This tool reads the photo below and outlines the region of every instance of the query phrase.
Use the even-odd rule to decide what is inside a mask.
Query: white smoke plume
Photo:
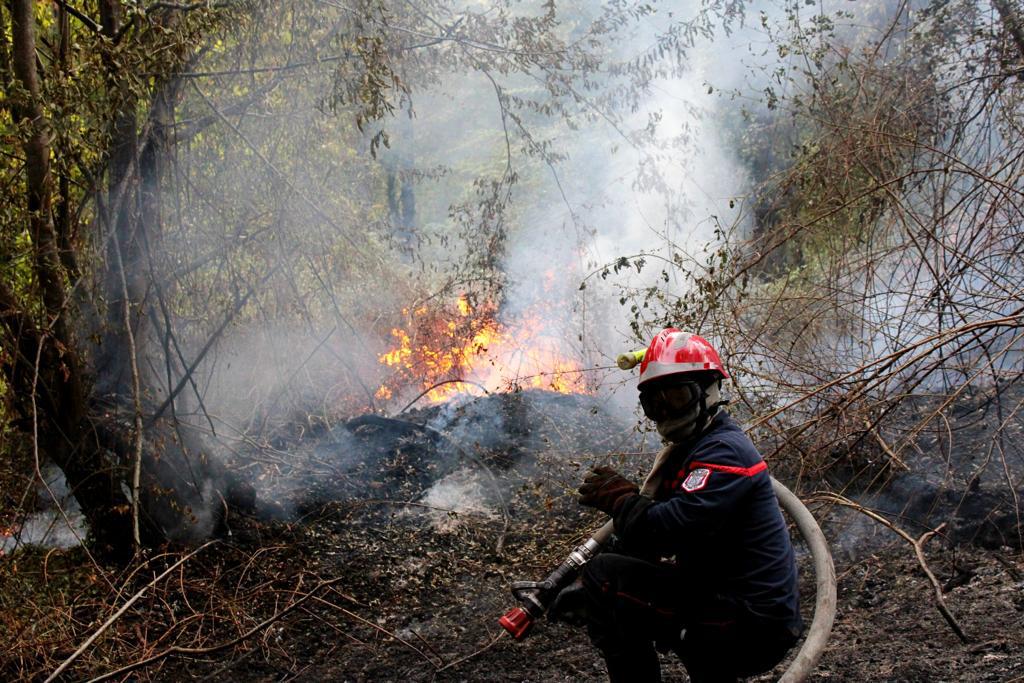
[[[282,86],[291,97],[286,108],[242,121],[246,144],[221,131],[233,146],[268,147],[280,155],[308,154],[308,164],[280,164],[294,171],[286,183],[258,161],[226,168],[206,181],[232,184],[256,206],[268,188],[291,184],[311,202],[292,196],[276,228],[301,251],[330,228],[305,204],[315,204],[328,212],[341,201],[366,204],[365,213],[393,223],[414,216],[414,225],[388,225],[397,253],[411,253],[401,272],[443,270],[480,245],[458,243],[451,207],[474,202],[474,179],[499,176],[506,165],[514,171],[504,215],[508,238],[500,260],[506,281],[499,318],[510,325],[527,312],[542,310],[546,343],[587,368],[609,365],[617,354],[640,343],[631,325],[639,313],[620,303],[622,291],[656,287],[670,296],[679,294],[676,264],[700,264],[720,231],[742,228],[742,201],[748,183],[722,124],[722,107],[737,106],[718,94],[739,84],[750,66],[741,59],[759,35],[746,28],[701,38],[672,56],[660,56],[666,39],[701,11],[700,6],[681,8],[658,3],[607,37],[605,58],[635,71],[635,75],[595,75],[593,84],[564,99],[562,114],[548,115],[510,104],[513,97],[544,99],[535,74],[484,74],[467,71],[442,75],[429,83],[410,82],[410,95],[378,128],[368,128],[364,140],[384,129],[389,139],[373,162],[361,147],[363,172],[340,184],[318,180],[316,163],[337,169],[311,149],[274,147],[282,118],[334,133],[348,124],[323,109],[325,78],[290,77]],[[227,430],[243,432],[303,401],[328,409],[346,391],[365,402],[383,375],[377,357],[393,341],[365,324],[403,300],[401,292],[375,285],[354,311],[338,311],[328,296],[281,293],[283,307],[297,299],[310,310],[296,321],[268,311],[261,322],[230,330],[198,374],[204,378],[205,405],[183,396],[187,414],[205,411],[231,423]],[[602,17],[600,4],[557,5],[554,12],[567,34],[581,30],[577,17]],[[371,207],[375,195],[397,193],[404,192],[399,216],[383,217],[384,207]],[[344,278],[338,282],[314,282],[314,288],[352,287],[346,275],[313,268],[309,279]],[[629,377],[605,371],[594,375],[611,396]],[[255,248],[261,257],[289,265],[290,254],[266,252],[269,245]],[[374,406],[379,410],[397,410],[415,390]],[[380,168],[389,174],[387,189],[365,178]],[[190,252],[198,249],[194,233],[182,233]],[[622,397],[623,408],[634,404],[632,391]],[[269,54],[255,60],[268,63],[279,57]],[[632,93],[618,94],[632,78]],[[514,360],[499,357],[494,363],[512,365]],[[527,16],[542,9],[522,7]]]

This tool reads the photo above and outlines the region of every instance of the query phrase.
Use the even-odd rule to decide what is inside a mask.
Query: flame
[[[460,393],[498,392],[527,388],[545,389],[561,393],[587,393],[591,391],[580,363],[564,354],[561,342],[548,328],[540,311],[532,311],[510,323],[501,323],[496,319],[497,307],[489,302],[476,303],[463,293],[450,305],[434,310],[425,306],[403,311],[409,322],[405,328],[391,328],[392,348],[379,356],[379,362],[393,371],[376,392],[376,399],[384,401],[392,399],[402,390],[411,387],[424,391],[426,400],[433,403],[443,402]]]
[[[15,537],[21,528],[19,524],[15,523],[5,526],[0,524],[0,540],[3,540]],[[5,554],[4,550],[0,547],[0,557],[3,557]]]

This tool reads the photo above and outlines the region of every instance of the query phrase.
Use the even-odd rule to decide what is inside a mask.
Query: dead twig
[[[909,471],[910,469],[897,453],[893,451],[886,441],[882,437],[878,430],[873,426],[869,420],[865,419],[864,422],[866,428],[889,458],[891,462],[898,466],[905,471]]]
[[[913,547],[919,564],[932,585],[937,608],[951,628],[961,641],[966,644],[970,641],[957,620],[948,609],[942,591],[942,586],[928,565],[924,553],[924,546],[931,537],[939,533],[945,526],[945,522],[933,530],[929,530],[916,539],[908,533],[883,516],[843,496],[836,494],[826,494],[825,498],[831,502],[853,509],[865,515],[886,527],[909,543]]]
[[[218,542],[214,540],[206,543],[183,557],[137,592],[119,609],[112,615],[71,655],[46,679],[45,683],[55,680],[71,664],[95,642],[97,638],[119,618],[139,599],[150,589],[184,563],[206,548]]]
[[[437,673],[454,667],[479,655],[493,647],[506,633],[505,631],[501,631],[486,645],[474,652],[452,661],[438,668],[437,669]]]
[[[425,389],[398,411],[397,415],[401,415],[413,405],[421,398],[438,387],[448,384],[467,384],[472,385],[482,390],[486,395],[490,395],[491,392],[487,390],[484,386],[474,381],[457,378],[438,382]]]
[[[992,555],[996,561],[1000,563],[1003,566],[1014,581],[1022,581],[1022,574],[1014,564],[1014,563],[998,552],[993,552]]]
[[[419,502],[393,499],[364,499],[353,502],[355,506],[368,505],[387,505],[415,507],[437,512],[441,512],[450,515],[478,515],[485,516],[486,513],[471,511],[459,511],[451,509]]]
[[[218,327],[208,339],[190,366],[186,368],[183,376],[161,404],[148,419],[150,425],[154,424],[172,403],[185,386],[190,382],[193,374],[217,341],[234,319],[243,309],[256,291],[279,271],[286,261],[282,261],[272,268],[254,285],[249,288],[245,295],[238,299]]]
[[[443,659],[438,658],[438,662],[429,654],[400,636],[342,607],[322,598],[317,598],[317,601],[340,612],[345,615],[403,644],[418,654],[429,663],[436,668],[444,665]]]
[[[299,607],[307,600],[314,597],[317,592],[343,580],[344,576],[333,579],[322,581],[293,602],[242,634],[233,639],[217,645],[206,647],[188,647],[172,646],[158,653],[92,679],[88,683],[96,683],[120,676],[133,670],[147,666],[174,654],[197,655],[208,654],[235,646],[263,630]]]
[[[39,445],[39,419],[37,401],[37,391],[43,348],[47,338],[45,334],[40,336],[34,363],[33,376],[31,388],[32,444],[34,468],[35,475],[42,486],[46,491],[55,507],[59,512],[67,527],[83,550],[95,569],[98,576],[102,577],[104,581],[112,589],[114,588],[106,573],[96,560],[74,527],[59,499],[43,476],[41,466],[41,457]]]
[[[140,483],[143,452],[143,421],[139,370],[134,330],[132,326],[131,307],[131,298],[129,294],[120,243],[115,229],[112,239],[117,262],[123,299],[124,321],[130,363],[134,414],[134,439],[131,490],[132,538],[136,553],[141,549],[140,524]]]

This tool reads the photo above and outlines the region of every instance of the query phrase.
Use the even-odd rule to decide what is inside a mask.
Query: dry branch
[[[869,420],[864,420],[865,426],[891,461],[901,469],[907,471],[910,469],[902,459],[892,449],[879,433],[876,427],[872,425]]]
[[[201,551],[218,542],[214,540],[208,542],[181,558],[170,567],[152,580],[125,602],[125,604],[112,615],[71,655],[61,663],[45,681],[47,683],[54,680],[83,653],[89,648],[104,631],[118,619],[139,599],[150,589],[179,567]]]
[[[299,607],[307,600],[314,597],[320,590],[342,581],[344,577],[338,577],[333,579],[321,581],[309,591],[255,626],[233,639],[213,646],[205,647],[190,647],[172,646],[158,653],[97,677],[90,679],[89,683],[96,683],[110,679],[149,665],[174,654],[197,655],[209,654],[238,645],[282,618]]]
[[[454,660],[438,668],[436,672],[440,672],[452,668],[469,660],[479,655],[493,647],[501,638],[508,633],[505,631],[501,631],[483,647],[469,654]]]
[[[954,339],[982,329],[1008,328],[1015,329],[1024,325],[1024,308],[1019,308],[1012,313],[995,319],[965,324],[956,328],[945,330],[906,346],[892,353],[869,362],[828,382],[802,395],[798,398],[760,417],[750,425],[750,429],[754,429],[769,420],[827,390],[843,383],[854,379],[871,369],[875,369],[876,378],[910,353],[917,351],[903,366],[896,367],[897,372],[931,355]]]
[[[425,659],[432,666],[436,668],[443,665],[443,660],[438,663],[430,655],[400,636],[344,608],[329,601],[317,598],[317,601],[325,605],[340,612],[346,616],[375,630],[401,643],[415,652]]]
[[[961,642],[966,644],[970,641],[959,623],[949,610],[943,595],[941,584],[929,567],[924,554],[924,546],[931,537],[941,532],[945,524],[926,532],[916,539],[908,533],[883,516],[843,496],[835,494],[825,494],[824,499],[857,511],[865,515],[889,529],[906,541],[913,547],[918,563],[932,585],[937,609],[957,636]]]
[[[470,384],[482,390],[486,396],[491,394],[483,385],[477,382],[460,378],[454,378],[436,382],[422,391],[414,398],[405,405],[397,414],[400,415],[404,413],[417,402],[421,398],[437,388],[449,384]]]
[[[121,247],[116,230],[112,232],[113,248],[116,258],[123,299],[123,310],[125,331],[130,364],[134,415],[134,439],[131,486],[132,538],[136,553],[141,548],[140,525],[140,483],[143,453],[143,428],[142,395],[135,335],[132,324],[131,307],[131,299],[128,288]]]

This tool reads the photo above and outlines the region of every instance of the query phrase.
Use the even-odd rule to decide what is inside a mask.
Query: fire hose
[[[773,477],[771,481],[781,507],[795,523],[800,534],[809,547],[814,563],[816,595],[813,618],[802,646],[780,679],[780,683],[800,683],[806,679],[821,657],[830,635],[836,613],[837,595],[834,564],[824,535],[813,516],[796,495]],[[587,542],[575,548],[561,564],[542,581],[517,581],[512,584],[511,592],[520,605],[511,609],[499,619],[500,625],[517,641],[526,638],[535,620],[545,614],[561,590],[576,580],[586,562],[599,554],[614,532],[613,521],[608,521]],[[660,471],[669,449],[665,448],[659,455],[643,487],[644,492],[655,490],[661,478]],[[623,370],[632,368],[642,360],[643,350],[619,356],[618,364]]]

